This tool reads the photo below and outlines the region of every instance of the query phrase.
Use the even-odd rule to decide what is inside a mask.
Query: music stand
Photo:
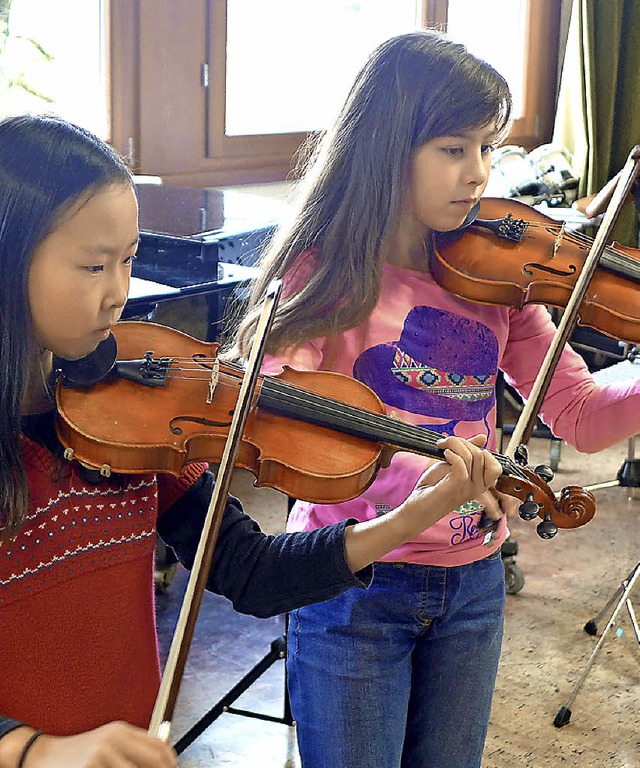
[[[270,651],[237,683],[182,736],[173,745],[176,752],[180,754],[223,713],[229,713],[292,726],[295,722],[292,715],[288,694],[286,664],[284,670],[284,698],[283,705],[284,709],[282,717],[273,716],[248,710],[235,708],[231,705],[278,660],[286,658],[286,630],[285,633],[271,643]],[[289,621],[287,616],[284,621]]]
[[[291,709],[288,691],[286,658],[289,614],[284,614],[285,630],[283,634],[272,641],[269,651],[222,697],[184,734],[173,745],[176,752],[180,754],[219,717],[225,713],[235,714],[290,726],[296,725]],[[268,715],[251,710],[241,709],[232,706],[235,701],[246,691],[275,663],[281,659],[285,660],[284,670],[283,713],[281,717]],[[295,502],[295,498],[287,497],[287,519]]]
[[[609,613],[609,619],[584,669],[566,702],[558,711],[553,722],[556,727],[560,728],[569,723],[571,718],[571,706],[584,682],[610,630],[614,627],[619,613],[625,606],[629,615],[638,645],[640,648],[640,630],[630,595],[640,575],[640,560],[621,582],[618,588],[598,614],[584,625],[583,629],[587,634],[595,636],[601,619]],[[630,497],[634,496],[632,490],[640,487],[640,459],[635,458],[635,436],[628,440],[628,454],[614,480],[588,486],[584,490],[595,491],[616,486],[630,488]],[[629,353],[626,360],[594,373],[593,377],[600,383],[638,379],[640,375],[640,356],[635,346]]]

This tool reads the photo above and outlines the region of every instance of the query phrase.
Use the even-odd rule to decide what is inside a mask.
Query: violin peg
[[[546,513],[543,521],[538,524],[536,530],[539,537],[546,540],[553,538],[557,534],[558,528],[556,524],[552,521],[550,513]]]
[[[514,452],[514,461],[520,466],[527,467],[529,459],[527,447],[521,444],[517,446]]]
[[[547,465],[541,464],[534,467],[534,472],[546,482],[549,483],[553,480],[554,476],[554,471]]]
[[[496,521],[495,521],[487,515],[486,511],[483,510],[481,517],[478,523],[478,528],[481,533],[486,533],[490,531],[495,530],[497,527]]]
[[[521,504],[518,510],[518,513],[521,518],[526,521],[530,521],[534,519],[538,516],[539,505],[533,501],[533,497],[529,497],[528,499]]]

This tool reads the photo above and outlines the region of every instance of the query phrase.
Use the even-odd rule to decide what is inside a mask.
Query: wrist
[[[36,742],[44,735],[42,731],[37,730],[32,732],[24,744],[20,755],[17,762],[17,768],[25,768],[27,762],[32,755]]]
[[[0,740],[0,768],[16,768],[21,755],[27,742],[36,731],[32,728],[27,726],[20,726],[5,734]]]
[[[420,489],[421,493],[415,491],[395,510],[398,518],[397,523],[400,535],[407,541],[411,540],[433,525],[456,507],[456,496],[443,482],[436,487],[427,487]]]

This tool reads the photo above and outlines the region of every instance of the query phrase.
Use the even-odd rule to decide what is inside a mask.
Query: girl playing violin
[[[118,321],[127,298],[132,264],[138,241],[137,204],[131,175],[115,152],[92,134],[57,118],[23,116],[0,121],[0,602],[3,614],[0,641],[0,768],[160,767],[177,765],[173,748],[146,734],[159,683],[152,577],[155,529],[186,565],[192,564],[214,481],[204,464],[188,464],[181,477],[146,474],[112,476],[98,482],[77,463],[64,461],[54,425],[52,354],[73,361],[90,354]],[[233,497],[227,503],[208,586],[231,599],[237,610],[265,617],[311,602],[328,599],[351,587],[366,587],[372,578],[369,564],[463,503],[481,495],[494,518],[499,516],[498,500],[489,492],[502,470],[495,458],[472,442],[452,437],[441,443],[448,461],[421,475],[412,494],[383,519],[363,522],[348,519],[314,532],[265,536]]]
[[[506,135],[512,103],[507,83],[494,69],[439,33],[421,31],[392,38],[375,50],[361,70],[334,125],[319,144],[298,187],[290,223],[282,226],[264,255],[261,276],[231,354],[244,358],[255,329],[257,305],[274,276],[285,279],[285,290],[268,343],[265,370],[276,374],[285,363],[294,368],[334,371],[353,376],[375,390],[391,416],[434,430],[466,437],[482,432],[490,448],[495,445],[496,379],[499,368],[526,399],[555,331],[545,307],[530,305],[520,312],[504,307],[475,304],[444,292],[428,273],[432,232],[459,228],[483,192],[488,180],[492,148]],[[505,590],[500,548],[508,533],[504,518],[493,538],[482,531],[477,503],[449,515],[375,563],[373,585],[291,613],[289,624],[288,663],[290,693],[304,768],[360,767],[476,768],[480,766],[501,645]],[[595,452],[640,431],[640,383],[597,386],[580,357],[565,349],[541,411],[552,431],[585,452]],[[407,497],[429,460],[399,452],[359,499],[339,504],[297,503],[289,519],[289,530],[307,531],[345,519],[378,520]]]

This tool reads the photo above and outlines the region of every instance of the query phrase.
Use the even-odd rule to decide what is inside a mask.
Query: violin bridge
[[[552,257],[550,258],[554,259],[560,246],[561,245],[565,229],[566,222],[562,222],[560,229],[554,243]]]
[[[212,365],[211,373],[208,386],[208,394],[206,400],[206,404],[211,404],[213,399],[218,382],[219,378],[220,363],[217,358]]]

